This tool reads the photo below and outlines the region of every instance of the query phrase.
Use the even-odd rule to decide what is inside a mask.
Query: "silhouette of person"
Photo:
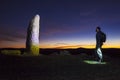
[[[100,27],[98,27],[100,26],[96,27],[96,46],[95,53],[98,61],[101,62],[103,59],[102,51],[101,50],[103,43],[101,40],[102,40],[102,32]]]

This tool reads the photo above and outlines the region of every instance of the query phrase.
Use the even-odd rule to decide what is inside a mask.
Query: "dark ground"
[[[85,63],[82,61],[88,59],[88,60],[92,60],[92,56],[91,58],[90,55],[84,54],[79,54],[77,55],[43,55],[35,57],[34,55],[33,57],[27,56],[10,56],[0,55],[0,80],[119,80],[120,78],[120,59],[118,58],[113,57],[105,55],[104,57],[104,61],[105,61],[108,63],[104,65],[100,64],[95,64],[93,65]]]

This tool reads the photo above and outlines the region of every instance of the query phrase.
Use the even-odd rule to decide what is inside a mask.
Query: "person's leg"
[[[97,51],[98,48],[97,45],[96,45],[94,57],[97,62],[99,59],[99,57]]]
[[[103,57],[102,52],[100,47],[97,48],[97,53],[99,57],[99,62],[101,62]]]

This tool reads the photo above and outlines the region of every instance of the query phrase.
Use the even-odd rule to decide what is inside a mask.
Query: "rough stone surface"
[[[39,22],[40,18],[39,15],[35,15],[37,16],[34,16],[32,20],[30,21],[27,31],[27,36],[26,45],[27,53],[35,55],[39,55]]]

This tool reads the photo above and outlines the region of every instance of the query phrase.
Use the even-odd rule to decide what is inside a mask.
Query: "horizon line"
[[[83,47],[79,47],[77,48],[38,48],[41,49],[96,49],[94,48],[87,48]],[[25,49],[27,48],[21,47],[19,48],[15,47],[17,48],[13,47],[2,47],[4,48],[0,48],[1,49],[12,49],[10,48],[15,49]],[[119,47],[114,48],[116,47],[104,47],[101,49],[120,49],[120,47],[118,48]]]

